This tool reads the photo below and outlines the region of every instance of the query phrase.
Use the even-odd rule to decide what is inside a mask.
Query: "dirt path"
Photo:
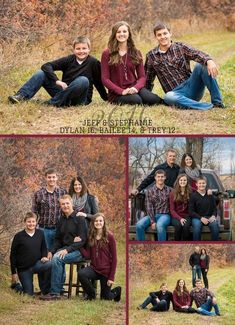
[[[200,322],[200,325],[219,325],[225,324],[223,317],[211,317],[209,318],[205,316],[199,315],[188,315],[176,313],[171,309],[167,314],[167,319],[166,314],[162,313],[155,313],[148,310],[140,310],[142,311],[134,310],[130,311],[130,320],[129,325],[177,325],[181,324],[190,325],[198,325]],[[210,288],[212,292],[216,293],[218,289],[234,277],[234,275],[229,268],[225,276],[221,277],[220,278],[219,274],[213,279],[213,283]]]

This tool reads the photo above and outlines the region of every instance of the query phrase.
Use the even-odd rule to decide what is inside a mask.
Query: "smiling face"
[[[200,290],[202,287],[202,282],[200,281],[196,281],[195,284],[196,288]]]
[[[162,185],[163,187],[166,178],[165,174],[161,173],[158,174],[158,172],[155,176],[156,185],[161,187]]]
[[[187,181],[187,176],[182,176],[181,178],[180,176],[178,183],[179,181],[179,186],[185,188],[187,184],[188,180]]]
[[[167,285],[163,285],[162,287],[161,285],[161,290],[164,294],[167,290]]]
[[[125,25],[121,25],[118,29],[116,33],[116,38],[119,43],[123,43],[127,42],[127,41],[129,37],[129,31],[127,26]]]
[[[52,188],[55,187],[56,187],[58,178],[56,173],[52,173],[54,174],[47,174],[46,176],[46,180],[47,186]]]
[[[169,32],[167,28],[162,29],[158,30],[157,30],[155,34],[156,40],[158,41],[160,48],[160,49],[165,50],[170,47],[171,43],[171,38],[172,34]]]
[[[31,232],[35,230],[36,228],[37,222],[36,218],[32,217],[28,218],[25,221],[25,230]]]
[[[94,226],[96,230],[101,230],[103,228],[104,224],[104,218],[102,216],[98,216],[95,220],[94,222]]]
[[[206,190],[207,183],[206,182],[204,179],[199,179],[197,182],[197,188],[199,192],[205,192]]]
[[[74,49],[73,51],[76,57],[79,61],[84,61],[88,56],[90,52],[90,49],[87,43],[78,43],[74,45]]]
[[[185,166],[190,167],[192,166],[193,161],[191,157],[190,156],[186,156],[185,159]]]
[[[82,185],[77,179],[74,183],[74,190],[76,194],[80,195],[80,194],[82,190]]]
[[[72,214],[73,210],[72,202],[71,199],[67,198],[63,199],[61,197],[60,202],[60,207],[62,211],[67,217]]]
[[[170,165],[170,166],[174,164],[176,159],[176,153],[173,151],[168,151],[166,159],[168,165]]]
[[[183,288],[185,284],[184,280],[180,280],[179,283],[179,287],[182,288]]]

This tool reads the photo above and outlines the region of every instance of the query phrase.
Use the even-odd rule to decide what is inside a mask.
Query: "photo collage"
[[[223,1],[141,1],[128,0],[121,2],[110,0],[64,1],[18,0],[12,2],[4,0],[1,7],[0,42],[1,76],[0,101],[0,179],[3,186],[0,190],[0,325],[63,325],[199,325],[235,325],[235,60],[235,5],[233,0]]]

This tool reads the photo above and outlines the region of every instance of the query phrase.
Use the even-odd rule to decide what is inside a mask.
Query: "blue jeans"
[[[81,261],[85,259],[81,255],[80,251],[77,250],[72,252],[65,255],[63,259],[58,256],[58,252],[54,255],[51,262],[52,262],[51,275],[51,286],[50,293],[53,294],[58,294],[58,296],[63,289],[64,280],[64,274],[65,264],[80,262]]]
[[[214,104],[218,104],[222,103],[222,97],[217,81],[208,75],[207,67],[197,63],[190,77],[171,91],[165,94],[164,101],[169,105],[173,105],[184,108],[189,108],[201,110],[207,110],[212,108]],[[212,103],[198,102],[202,99],[205,89],[206,86],[210,93]]]
[[[195,286],[195,285],[196,275],[200,280],[202,275],[201,273],[201,269],[200,265],[194,265],[192,269],[192,284],[194,288]]]
[[[51,251],[52,247],[53,247],[55,235],[56,233],[56,229],[49,229],[41,227],[38,228],[41,229],[44,233],[44,235],[48,251]]]
[[[53,80],[49,79],[43,71],[39,70],[21,87],[17,93],[28,99],[32,98],[39,90],[42,87],[47,91],[52,98],[48,102],[48,104],[53,105],[59,107],[63,106],[80,105],[86,104],[87,100],[87,96],[89,87],[89,81],[87,77],[82,76],[78,77],[71,82],[68,87],[64,90],[59,86]]]
[[[170,215],[166,214],[156,214],[154,217],[156,225],[156,230],[158,237],[158,241],[165,241],[166,239],[166,231],[168,224],[169,226],[171,222],[171,218]],[[144,241],[145,239],[145,231],[151,224],[151,220],[149,216],[145,216],[137,222],[136,227],[136,239],[140,241]]]
[[[33,295],[34,293],[33,280],[33,276],[34,274],[38,274],[38,280],[40,289],[43,294],[45,294],[49,293],[50,289],[51,269],[51,263],[50,261],[43,263],[39,260],[34,266],[24,271],[20,272],[18,272],[19,279],[21,283],[23,288],[23,292],[28,294],[29,295]]]
[[[219,308],[217,304],[213,304],[212,301],[213,300],[209,297],[208,297],[206,302],[200,306],[197,310],[200,314],[210,316],[215,316],[220,314]],[[215,312],[211,312],[212,307],[214,307]]]
[[[193,240],[196,241],[200,241],[201,239],[201,232],[203,224],[200,219],[196,218],[192,218],[193,236]],[[216,241],[219,239],[219,225],[217,220],[213,222],[208,224],[207,226],[209,227],[211,234],[211,240]]]

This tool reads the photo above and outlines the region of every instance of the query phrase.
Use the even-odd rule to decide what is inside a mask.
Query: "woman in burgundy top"
[[[200,265],[203,278],[204,286],[208,289],[209,287],[207,275],[209,268],[210,258],[208,254],[207,253],[205,248],[202,248],[201,250],[200,261]]]
[[[116,246],[116,242],[112,234],[107,230],[103,213],[97,213],[91,221],[89,229],[88,238],[88,246],[86,249],[81,247],[80,251],[85,258],[91,260],[91,266],[81,269],[78,273],[79,279],[84,290],[87,295],[86,300],[91,300],[96,298],[96,293],[94,288],[92,285],[91,280],[100,280],[101,285],[101,289],[100,298],[108,300],[120,301],[121,295],[121,287],[117,287],[111,290],[111,287],[114,282],[114,278],[116,269],[117,261]]]
[[[175,229],[175,233],[174,238],[176,241],[183,240],[190,240],[190,230],[191,220],[189,216],[188,205],[189,204],[190,188],[188,184],[188,179],[186,174],[179,174],[174,184],[174,187],[170,194],[170,212],[172,219],[172,224]]]
[[[191,301],[190,294],[186,287],[185,282],[183,279],[179,279],[177,282],[175,289],[173,292],[173,307],[176,312],[192,313],[196,313],[196,311],[195,309],[191,307]]]
[[[108,98],[111,103],[115,103],[120,105],[127,104],[143,104],[152,105],[162,103],[162,99],[145,88],[146,79],[144,69],[142,56],[139,50],[136,49],[132,36],[129,24],[123,21],[119,21],[113,26],[111,35],[108,42],[108,48],[102,53],[101,64],[102,81],[104,85],[109,91]]]

